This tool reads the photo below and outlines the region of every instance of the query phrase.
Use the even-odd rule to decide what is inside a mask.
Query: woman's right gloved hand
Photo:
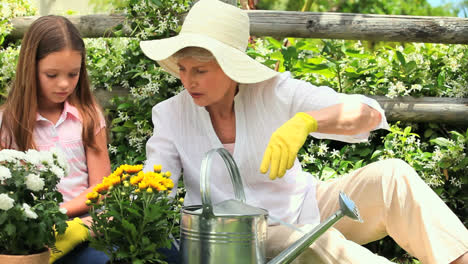
[[[317,130],[317,121],[311,116],[303,112],[299,112],[292,118],[285,123],[273,133],[264,154],[260,169],[260,173],[266,173],[269,168],[270,173],[269,176],[271,180],[281,177],[285,174],[286,170],[292,168],[298,152],[304,143],[309,133],[313,132]]]
[[[89,239],[89,232],[87,227],[86,227],[81,219],[76,217],[73,220],[67,221],[68,226],[64,234],[56,234],[56,239],[55,248],[56,250],[51,250],[51,255],[48,263],[53,263],[60,258],[68,253],[72,250],[78,245]]]

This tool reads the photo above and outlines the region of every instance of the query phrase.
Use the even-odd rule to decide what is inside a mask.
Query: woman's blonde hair
[[[86,66],[86,54],[84,42],[75,26],[66,17],[49,15],[41,17],[32,23],[23,37],[14,81],[5,103],[2,106],[2,120],[0,130],[1,148],[12,148],[16,145],[16,149],[24,151],[37,148],[33,139],[33,133],[36,122],[36,114],[38,110],[38,96],[39,86],[37,74],[38,62],[51,53],[69,49],[81,52],[81,67],[77,87],[68,99],[69,103],[77,108],[81,116],[83,125],[82,138],[85,145],[97,150],[95,139],[95,132],[98,128],[101,110],[91,91]]]
[[[216,59],[211,52],[206,49],[198,47],[187,47],[178,51],[173,55],[175,60],[178,62],[181,59],[187,57],[191,57],[201,62],[208,62],[214,60],[216,61]]]

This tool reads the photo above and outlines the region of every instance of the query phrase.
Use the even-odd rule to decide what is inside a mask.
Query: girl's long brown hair
[[[49,15],[41,17],[32,23],[22,40],[15,78],[5,103],[2,107],[3,115],[0,130],[1,148],[15,148],[22,151],[36,148],[33,136],[36,120],[36,115],[38,108],[38,93],[39,85],[37,71],[39,61],[51,53],[69,49],[81,52],[81,67],[77,87],[68,99],[69,103],[77,108],[81,116],[83,124],[82,137],[84,145],[97,150],[95,139],[95,132],[98,128],[100,121],[100,109],[90,89],[90,85],[86,68],[86,54],[84,42],[75,26],[66,17]]]

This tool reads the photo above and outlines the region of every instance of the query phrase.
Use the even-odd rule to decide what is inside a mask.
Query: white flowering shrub
[[[291,71],[296,77],[318,85],[333,87],[340,92],[373,95],[384,95],[391,98],[402,96],[424,96],[464,98],[468,96],[468,72],[464,69],[468,68],[468,45],[418,43],[394,44],[385,45],[370,49],[366,47],[359,41],[300,39],[288,38],[289,46],[285,47],[280,41],[268,37],[254,41],[248,53],[259,61],[272,67],[276,66],[279,71]]]
[[[3,43],[5,41],[5,37],[11,32],[13,28],[10,22],[11,19],[15,17],[28,16],[34,15],[36,13],[36,9],[32,7],[30,0],[2,0],[0,3],[0,47]]]
[[[390,132],[382,131],[376,131],[371,134],[370,142],[355,144],[349,144],[328,140],[319,140],[309,137],[299,154],[299,158],[304,169],[322,180],[339,177],[378,160],[397,158],[404,160],[415,169],[420,176],[455,212],[467,226],[468,220],[465,216],[468,199],[465,187],[468,183],[468,128],[465,132],[450,131],[448,137],[439,136],[433,131],[438,129],[437,125],[431,123],[429,128],[424,129],[425,133],[421,135],[415,132],[420,126],[415,125],[402,127],[400,122],[391,125]]]
[[[57,184],[68,172],[68,165],[59,152],[51,151],[42,151],[30,150],[26,152],[5,149],[0,151],[0,254],[31,254],[41,252],[47,247],[52,248],[55,242],[55,231],[62,234],[65,230],[67,217],[66,211],[58,206],[62,201],[62,195],[57,189]]]
[[[6,38],[13,28],[12,29],[11,19],[15,17],[35,15],[36,11],[31,5],[31,1],[27,0],[2,0],[0,3],[0,99],[5,98],[8,91],[9,82],[13,79],[15,72],[17,59],[19,52],[19,47],[7,41]]]

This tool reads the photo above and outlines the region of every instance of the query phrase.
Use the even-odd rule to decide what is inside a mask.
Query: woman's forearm
[[[331,106],[320,110],[305,112],[317,120],[318,126],[318,130],[315,132],[323,133],[345,135],[354,135],[370,131],[380,123],[382,117],[379,111],[361,102],[349,102]]]

